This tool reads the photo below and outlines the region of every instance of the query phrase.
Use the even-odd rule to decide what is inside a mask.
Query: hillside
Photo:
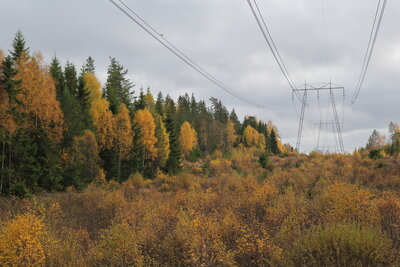
[[[30,54],[23,36],[18,31],[8,56],[0,51],[0,136],[1,140],[0,171],[0,266],[400,266],[400,126],[390,123],[388,140],[377,131],[373,132],[365,147],[348,154],[312,152],[308,155],[299,153],[281,140],[278,128],[272,121],[265,122],[249,115],[240,121],[234,109],[229,112],[220,100],[210,97],[209,104],[186,94],[175,99],[160,92],[154,98],[151,89],[138,89],[127,77],[128,71],[114,58],[110,58],[106,83],[101,85],[97,76],[93,57],[88,57],[79,72],[71,62],[63,66],[56,57],[48,66],[40,53]]]
[[[315,153],[309,156],[269,157],[265,170],[259,163],[260,150],[249,148],[237,148],[224,157],[219,152],[197,164],[184,164],[184,170],[176,176],[170,176],[160,173],[152,180],[143,179],[140,175],[134,175],[122,184],[99,177],[81,193],[72,190],[62,193],[37,195],[32,199],[4,198],[0,203],[1,220],[4,226],[0,239],[0,259],[6,262],[54,265],[95,266],[176,266],[180,265],[203,266],[336,266],[340,263],[344,266],[398,266],[400,251],[400,160],[395,158],[371,159],[358,153],[351,155],[323,155]],[[15,243],[18,239],[28,243]]]

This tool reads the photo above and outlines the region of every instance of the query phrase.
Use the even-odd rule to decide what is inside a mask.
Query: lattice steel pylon
[[[343,92],[343,96],[345,96],[345,91],[344,87],[340,86],[332,86],[331,82],[317,86],[306,83],[304,88],[296,89],[293,91],[303,92],[302,104],[298,130],[296,146],[296,149],[299,153],[301,143],[302,133],[304,125],[305,110],[307,106],[308,93],[312,91],[317,92],[318,97],[321,91],[329,91],[330,97],[330,101],[332,108],[334,119],[333,125],[336,132],[337,137],[339,144],[338,143],[340,154],[345,152],[344,148],[344,144],[342,134],[342,127],[341,127],[337,111],[336,103],[335,98],[333,91],[336,90],[340,90]],[[320,121],[320,127],[324,123]]]
[[[305,110],[307,103],[307,90],[304,90],[303,96],[302,99],[302,104],[300,118],[298,129],[298,132],[296,146],[296,150],[299,151],[300,146],[301,138],[303,127],[304,122]]]

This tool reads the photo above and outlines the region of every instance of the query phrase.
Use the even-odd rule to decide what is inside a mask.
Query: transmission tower
[[[298,133],[297,137],[296,150],[300,152],[300,147],[301,143],[302,133],[304,125],[305,110],[308,104],[307,101],[309,93],[317,93],[319,102],[319,97],[322,92],[328,92],[333,114],[334,120],[333,122],[325,122],[319,121],[319,130],[318,143],[317,147],[319,150],[319,141],[321,129],[323,126],[328,127],[328,125],[332,125],[334,130],[335,138],[337,139],[338,145],[333,147],[338,147],[338,151],[341,153],[345,153],[343,140],[342,135],[342,129],[337,111],[334,91],[342,91],[344,98],[345,94],[345,88],[341,86],[334,86],[330,81],[329,83],[319,84],[323,86],[318,86],[311,84],[305,83],[304,88],[298,88],[294,89],[294,92],[302,93],[302,104],[299,122]]]

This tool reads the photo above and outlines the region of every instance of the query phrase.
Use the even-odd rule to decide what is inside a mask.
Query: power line
[[[369,66],[372,55],[378,35],[380,27],[382,21],[386,6],[387,2],[387,0],[383,0],[382,4],[382,0],[379,0],[377,7],[377,8],[374,19],[373,26],[371,30],[370,36],[367,48],[362,67],[360,75],[358,81],[355,94],[354,95],[351,101],[352,106],[355,102],[358,96],[364,82],[365,77]],[[379,19],[377,21],[378,15],[379,14]],[[380,11],[380,15],[379,13],[379,9]]]
[[[302,97],[299,95],[297,91],[295,91],[296,87],[282,59],[268,28],[260,10],[257,4],[256,0],[253,0],[257,10],[257,14],[253,5],[250,0],[247,0],[249,6],[255,19],[268,46],[274,58],[277,63],[287,82],[299,100],[302,101]],[[263,27],[264,25],[265,29]]]
[[[176,56],[204,77],[223,90],[228,93],[232,95],[242,101],[250,105],[255,106],[259,108],[264,109],[265,107],[259,105],[253,102],[227,86],[218,80],[202,68],[176,47],[170,42],[160,33],[130,8],[122,0],[118,0],[128,11],[116,3],[114,0],[107,0],[111,3],[116,7],[130,19],[161,44]],[[132,15],[127,12],[131,12]],[[136,18],[132,17],[135,16]]]
[[[322,26],[324,37],[325,55],[325,59],[328,70],[328,73],[330,77],[329,55],[328,42],[327,32],[326,19],[325,2],[324,0],[321,0],[322,18]]]

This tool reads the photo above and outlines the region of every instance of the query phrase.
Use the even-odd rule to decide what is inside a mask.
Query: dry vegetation
[[[135,174],[122,184],[113,181],[107,182],[102,174],[80,194],[72,189],[64,193],[42,195],[29,199],[3,198],[0,203],[0,263],[7,266],[30,266],[37,265],[60,266],[399,266],[400,240],[400,160],[393,157],[374,161],[358,153],[351,155],[321,155],[315,152],[308,156],[269,157],[266,168],[261,168],[258,158],[261,152],[255,148],[245,149],[240,148],[233,151],[225,157],[218,151],[211,157],[195,164],[187,164],[183,173],[172,177],[160,173],[155,180],[147,180]]]

